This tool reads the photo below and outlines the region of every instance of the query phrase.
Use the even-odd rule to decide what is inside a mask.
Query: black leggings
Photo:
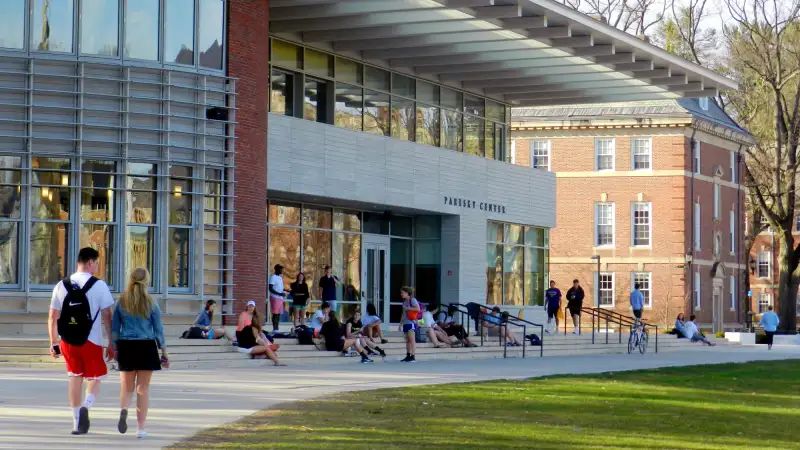
[[[273,331],[277,331],[279,328],[279,324],[281,315],[279,314],[271,314],[271,319],[273,327]]]
[[[444,329],[448,336],[455,336],[459,340],[464,340],[467,336],[464,327],[461,325],[451,325]]]

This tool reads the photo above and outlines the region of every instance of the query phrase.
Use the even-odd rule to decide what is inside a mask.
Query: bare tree
[[[639,36],[645,36],[651,28],[662,20],[672,0],[557,0],[566,6],[584,13],[626,32]]]

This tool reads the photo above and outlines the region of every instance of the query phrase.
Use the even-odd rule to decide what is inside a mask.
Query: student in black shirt
[[[574,330],[573,334],[579,334],[579,326],[581,311],[585,294],[577,279],[573,280],[573,285],[567,292],[568,308],[572,317],[574,326]]]
[[[362,357],[361,363],[370,363],[374,362],[368,356],[366,352],[359,342],[359,339],[346,339],[344,336],[344,330],[335,313],[332,310],[329,314],[329,318],[322,326],[319,334],[325,338],[325,343],[327,351],[336,351],[341,352],[346,355],[346,350],[354,346]]]
[[[376,354],[373,349],[377,350],[382,357],[386,357],[384,350],[379,347],[374,341],[362,333],[362,316],[360,310],[356,309],[353,315],[345,324],[345,337],[348,339],[358,339],[365,349],[371,356]]]
[[[309,288],[305,280],[305,276],[303,272],[298,273],[298,274],[295,282],[291,283],[290,288],[290,294],[293,299],[292,307],[293,309],[293,317],[292,315],[293,326],[296,327],[304,323],[305,313],[309,296]]]

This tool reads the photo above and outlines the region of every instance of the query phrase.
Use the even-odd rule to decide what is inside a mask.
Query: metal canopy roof
[[[521,106],[608,102],[715,96],[719,90],[737,89],[736,83],[709,70],[684,60],[642,40],[550,0],[270,0],[270,33],[343,54],[357,54],[362,60]]]

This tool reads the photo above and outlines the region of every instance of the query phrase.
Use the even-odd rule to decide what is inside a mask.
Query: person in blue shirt
[[[560,308],[562,295],[559,289],[555,287],[556,285],[555,281],[551,280],[550,283],[550,287],[545,293],[546,303],[545,307],[547,312],[547,327],[545,328],[545,332],[550,333],[549,326],[552,320],[555,319],[555,329],[558,330],[559,324],[557,314]]]
[[[780,322],[778,315],[773,311],[773,307],[770,305],[767,312],[763,314],[759,322],[763,327],[767,337],[768,350],[771,350],[773,343],[775,333]]]
[[[644,296],[640,289],[640,284],[636,283],[633,290],[630,295],[630,302],[634,317],[635,317],[635,324],[634,328],[638,327],[639,321],[642,317],[642,311],[644,304]]]

